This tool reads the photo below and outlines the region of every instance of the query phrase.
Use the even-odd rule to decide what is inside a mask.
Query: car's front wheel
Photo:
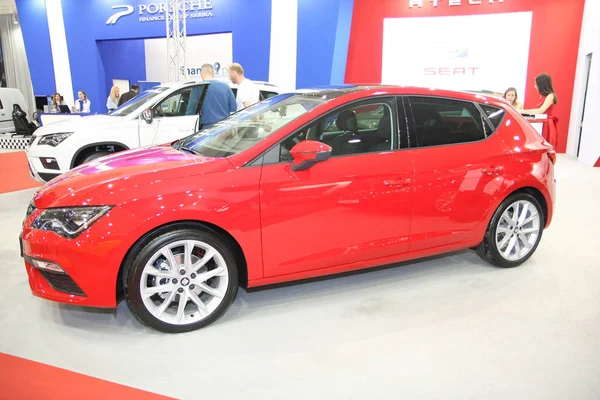
[[[208,230],[177,229],[159,236],[151,241],[140,250],[126,272],[125,291],[128,306],[139,321],[148,326],[163,332],[172,333],[187,332],[201,328],[213,322],[223,314],[235,298],[238,286],[238,278],[236,260],[226,243],[216,234]]]
[[[532,256],[540,242],[545,222],[543,210],[535,197],[527,193],[517,193],[510,196],[499,206],[489,224],[483,241],[477,248],[478,254],[485,260],[495,265],[503,267],[515,267],[523,263]]]

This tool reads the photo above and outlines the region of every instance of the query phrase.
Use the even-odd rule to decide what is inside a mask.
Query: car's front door
[[[433,97],[410,97],[410,106],[405,107],[412,111],[415,148],[413,154],[416,169],[414,215],[410,241],[410,252],[452,244],[467,239],[476,225],[480,223],[487,214],[504,179],[505,145],[499,135],[493,135],[492,128],[474,103],[451,99],[444,99]],[[496,109],[496,114],[504,110]]]
[[[201,94],[207,85],[198,85],[184,88],[173,93],[167,97],[154,107],[154,119],[152,123],[144,127],[144,121],[140,121],[141,125],[140,129],[141,135],[140,140],[142,145],[168,143],[180,139],[193,133],[197,129],[199,115]]]
[[[263,251],[265,276],[269,277],[348,264],[407,252],[412,208],[414,169],[409,149],[398,150],[398,122],[393,98],[378,98],[350,105],[329,114],[292,135],[266,155],[260,183]],[[322,141],[333,147],[332,158],[303,171],[292,171],[290,151],[294,144],[306,139]],[[373,124],[373,118],[378,118],[377,124]],[[401,128],[401,134],[405,135],[405,128]],[[372,116],[379,111],[379,117]]]

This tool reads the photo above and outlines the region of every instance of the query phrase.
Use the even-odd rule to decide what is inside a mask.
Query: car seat
[[[355,154],[360,152],[362,147],[362,141],[358,133],[358,125],[356,116],[354,112],[350,110],[342,111],[337,118],[336,123],[337,128],[343,132],[331,141],[332,155],[336,155]]]
[[[31,136],[36,129],[37,129],[37,125],[27,120],[27,115],[22,109],[19,104],[13,104],[13,108],[12,117],[14,123],[15,129],[15,133],[10,136],[13,137],[18,135],[27,136]]]
[[[412,108],[416,128],[417,138],[419,146],[429,146],[445,144],[446,126],[443,120],[437,111],[436,108],[421,104],[415,104]]]

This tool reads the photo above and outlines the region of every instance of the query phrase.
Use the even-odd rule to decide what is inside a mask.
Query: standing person
[[[120,90],[117,86],[113,86],[111,89],[109,97],[108,96],[106,105],[109,112],[110,112],[117,108],[120,97]]]
[[[78,92],[78,98],[75,102],[73,108],[72,106],[72,111],[76,113],[90,113],[90,109],[91,103],[87,97],[87,95],[85,91],[81,90],[79,91]]]
[[[244,76],[244,71],[242,67],[239,63],[232,63],[228,71],[230,80],[234,83],[238,85],[237,94],[236,96],[237,110],[240,110],[249,106],[259,101],[259,90],[254,82]]]
[[[509,87],[504,93],[503,98],[507,100],[516,110],[522,110],[522,104],[516,99],[518,99],[517,92],[516,88],[512,87]]]
[[[201,106],[202,127],[208,126],[228,116],[236,111],[237,107],[236,100],[231,89],[227,83],[220,81],[214,79],[214,67],[210,64],[204,64],[201,68],[201,76],[203,81],[209,81],[209,86],[202,105]]]
[[[547,121],[543,126],[542,135],[552,146],[556,148],[558,141],[558,119],[555,114],[555,106],[558,102],[557,96],[554,90],[551,77],[548,74],[542,73],[535,78],[535,87],[540,95],[537,104],[537,108],[533,109],[529,109],[519,110],[521,114],[547,114]]]
[[[133,84],[130,89],[131,90],[127,92],[120,97],[118,104],[119,107],[123,104],[137,96],[139,92],[139,87],[137,84]]]

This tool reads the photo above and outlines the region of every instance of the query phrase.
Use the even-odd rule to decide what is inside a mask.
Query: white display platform
[[[543,125],[547,120],[547,115],[545,114],[540,114],[532,117],[526,117],[526,120],[529,121],[532,126],[540,135],[542,135]]]

